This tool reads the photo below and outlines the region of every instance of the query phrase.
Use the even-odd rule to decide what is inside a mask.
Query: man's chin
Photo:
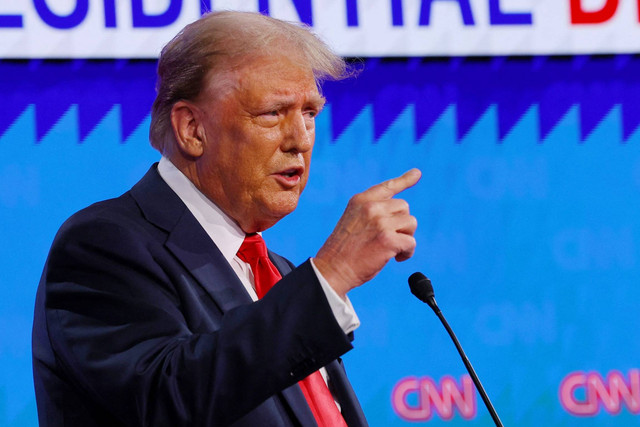
[[[291,213],[296,209],[298,202],[298,197],[290,197],[293,195],[288,195],[288,197],[284,197],[277,200],[273,203],[269,203],[263,211],[264,213],[264,220],[269,222],[273,225],[283,218]]]
[[[246,210],[241,214],[237,216],[236,221],[241,227],[245,233],[253,233],[262,231],[271,227],[283,218],[293,212],[297,206],[298,197],[272,198],[269,201],[254,199],[256,205],[250,210]]]

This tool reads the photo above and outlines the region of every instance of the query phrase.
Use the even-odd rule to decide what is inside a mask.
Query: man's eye
[[[269,127],[277,125],[280,121],[280,113],[278,110],[276,110],[263,112],[255,116],[256,123]]]

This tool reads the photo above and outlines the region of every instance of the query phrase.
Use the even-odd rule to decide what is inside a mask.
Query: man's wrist
[[[313,258],[311,258],[310,263],[319,281],[336,320],[346,335],[352,332],[360,326],[360,321],[349,299],[346,295],[342,296],[337,292],[325,278],[316,266]]]

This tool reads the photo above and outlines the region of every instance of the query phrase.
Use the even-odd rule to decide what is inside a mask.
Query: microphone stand
[[[454,343],[459,354],[477,389],[494,422],[497,427],[504,427],[484,388],[456,336],[436,304],[437,311],[435,308],[434,311],[444,326]]]
[[[454,343],[459,354],[477,389],[494,422],[497,427],[504,427],[496,411],[487,394],[478,377],[455,334],[443,315],[436,302],[432,285],[430,280],[421,273],[417,272],[410,276],[409,281],[411,292],[419,299],[429,305],[434,312],[438,317]]]

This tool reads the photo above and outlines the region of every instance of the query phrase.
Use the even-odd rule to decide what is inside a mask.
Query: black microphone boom
[[[443,315],[435,300],[434,291],[430,280],[423,273],[417,272],[411,275],[408,280],[411,292],[419,299],[429,305],[441,321],[454,343],[459,353],[466,368],[470,375],[496,426],[504,427],[497,413],[483,387],[469,360],[463,350],[456,336]]]

